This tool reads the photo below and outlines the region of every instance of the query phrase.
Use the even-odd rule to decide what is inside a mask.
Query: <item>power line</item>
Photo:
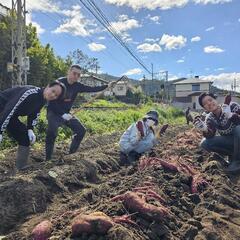
[[[87,3],[86,3],[82,0],[80,0],[80,1],[89,12],[105,27],[108,31],[129,53],[148,73],[152,73],[151,72],[144,64],[139,58],[130,48],[122,39],[114,28],[108,20],[104,13],[101,10],[95,3],[93,0],[87,0]]]
[[[99,17],[100,17],[102,21],[99,22],[113,35],[113,36],[136,60],[137,60],[139,64],[143,67],[150,73],[150,72],[140,59],[138,57],[122,39],[119,35],[116,30],[111,24],[108,20],[104,13],[101,11],[99,7],[95,4],[93,0],[91,1],[87,0],[87,1],[93,8],[97,13]],[[96,15],[92,13],[95,17]],[[81,0],[79,1],[83,2]],[[97,19],[99,20],[98,17]]]
[[[127,67],[116,58],[106,49],[108,54],[111,58],[117,62],[118,62],[118,64],[122,66],[124,65],[124,67]],[[77,37],[84,41],[85,43],[90,44],[88,43],[93,43],[94,41],[88,36],[85,37],[89,40],[88,41],[86,40],[85,39],[85,38],[79,36],[75,36]],[[59,23],[55,18],[51,16],[46,13],[42,12],[39,13],[42,14],[46,16],[58,25],[59,25]],[[56,15],[60,18],[61,21],[63,19],[61,15],[59,14]],[[102,53],[105,55],[107,55],[104,52]],[[29,4],[30,6],[32,5],[30,4]],[[74,33],[71,31],[70,31],[70,32]]]

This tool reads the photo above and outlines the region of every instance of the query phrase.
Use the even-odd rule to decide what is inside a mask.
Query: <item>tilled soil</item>
[[[170,128],[151,154],[165,161],[172,162],[176,159],[194,168],[208,184],[200,189],[198,193],[191,193],[191,177],[182,172],[175,172],[165,169],[160,165],[149,166],[140,171],[138,161],[129,166],[120,166],[118,142],[120,133],[95,137],[90,137],[84,141],[78,152],[72,155],[66,155],[67,145],[62,145],[56,149],[56,154],[52,162],[44,162],[42,150],[32,153],[33,166],[21,173],[14,173],[14,155],[15,149],[9,151],[6,157],[0,163],[0,235],[0,239],[32,239],[31,233],[34,227],[43,220],[48,220],[52,222],[53,228],[50,239],[73,239],[107,240],[178,239],[194,239],[198,240],[209,239],[240,239],[240,189],[238,176],[229,176],[224,173],[224,168],[213,156],[203,152],[198,146],[202,136],[191,129],[182,126]],[[155,206],[168,208],[169,214],[157,220],[149,214],[142,214],[127,209],[121,201],[110,201],[114,197],[150,182],[154,187],[154,191],[166,201],[163,205],[155,199],[151,199],[147,202]],[[76,212],[82,214],[88,214],[96,212],[102,212],[112,218],[128,214],[134,223],[116,223],[103,235],[95,234],[83,234],[77,237],[72,237],[71,225]]]

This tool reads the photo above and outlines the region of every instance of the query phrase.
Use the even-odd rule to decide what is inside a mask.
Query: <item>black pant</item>
[[[61,116],[56,114],[49,110],[47,113],[48,125],[46,140],[46,149],[48,148],[49,150],[49,154],[46,150],[46,155],[50,160],[55,140],[57,136],[58,130],[60,126],[64,125],[68,127],[73,131],[74,135],[70,148],[69,153],[73,153],[76,152],[86,132],[86,130],[84,127],[77,118],[74,117],[68,121],[65,121]]]
[[[8,131],[10,136],[14,138],[18,143],[18,144],[22,146],[27,146],[27,148],[30,144],[29,138],[28,135],[28,130],[25,124],[22,123],[18,118],[13,116],[10,120],[8,125],[7,127],[7,131]]]

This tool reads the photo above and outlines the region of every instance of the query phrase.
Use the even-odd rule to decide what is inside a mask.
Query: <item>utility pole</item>
[[[96,63],[95,70],[96,75],[98,73],[98,69],[100,69],[100,68]]]
[[[26,1],[24,0],[12,0],[12,18],[11,16],[12,22],[12,65],[13,69],[12,76],[12,86],[18,85],[22,85],[27,84],[27,72],[29,69],[29,58],[27,58],[26,37]]]
[[[165,77],[166,83],[166,87],[167,89],[166,88],[167,94],[167,101],[169,101],[170,100],[169,91],[168,76],[168,71],[165,71],[165,75],[166,73]]]
[[[154,77],[153,67],[153,64],[151,62],[151,69],[152,81]]]
[[[168,103],[169,97],[170,99],[169,93],[168,78],[168,71],[166,70],[164,71],[160,71],[159,74],[163,74],[165,75],[164,82],[164,98]]]

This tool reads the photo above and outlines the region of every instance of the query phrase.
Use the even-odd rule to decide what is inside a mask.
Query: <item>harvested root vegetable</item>
[[[52,223],[50,221],[46,220],[40,223],[33,229],[32,234],[33,240],[48,240],[51,235],[52,229]]]
[[[224,104],[225,104],[229,105],[231,101],[231,95],[226,95],[224,100]]]
[[[191,193],[195,193],[200,192],[208,185],[210,184],[200,176],[199,175],[195,175],[192,177],[191,186]]]
[[[179,170],[178,171],[178,166],[175,164],[167,162],[158,158],[158,159],[155,160],[158,161],[159,161],[162,167],[169,170],[178,172]]]
[[[168,209],[163,206],[162,207],[158,207],[149,203],[145,202],[145,200],[138,196],[138,194],[134,192],[129,191],[121,195],[115,196],[116,197],[112,198],[112,201],[117,201],[121,200],[126,208],[128,208],[130,211],[139,213],[142,217],[153,220],[160,220],[162,219],[169,214],[169,213]]]
[[[87,215],[83,215],[81,214],[77,216],[73,219],[72,228],[72,236],[77,237],[77,236],[81,236],[83,233],[92,234],[106,234],[108,231],[114,224],[113,220],[105,214],[101,212],[97,212]]]
[[[139,166],[140,167],[138,167],[140,171],[148,167],[161,165],[164,169],[167,169],[176,172],[181,172],[188,175],[191,179],[191,192],[194,193],[200,192],[208,185],[209,185],[207,181],[203,179],[203,178],[199,172],[191,166],[188,165],[182,162],[178,159],[173,163],[167,162],[159,158],[155,157],[148,157],[150,158],[143,157],[140,161]],[[155,193],[150,193],[148,190],[148,195],[147,193],[146,197],[152,197],[159,200],[162,203],[164,203],[164,199],[163,199]],[[138,187],[133,189],[133,190],[138,192],[145,193],[147,187],[143,186],[145,187]],[[150,187],[149,190],[151,190]]]

